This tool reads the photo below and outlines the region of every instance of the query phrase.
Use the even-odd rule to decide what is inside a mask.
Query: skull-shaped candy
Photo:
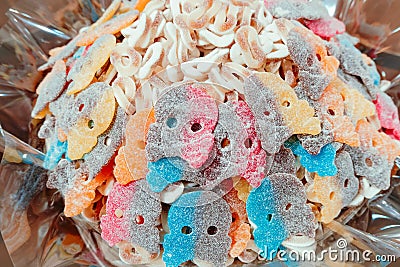
[[[166,89],[166,93],[162,95],[155,104],[154,108],[156,122],[150,125],[147,139],[146,154],[149,161],[154,162],[162,158],[169,157],[180,157],[188,162],[191,167],[197,169],[204,165],[214,147],[214,138],[213,131],[217,122],[218,116],[218,109],[216,103],[206,91],[198,84],[185,84]]]
[[[127,241],[143,248],[150,253],[159,253],[159,245],[160,241],[159,232],[157,228],[158,222],[161,212],[161,204],[159,194],[151,192],[145,180],[138,180],[125,185],[115,184],[108,198],[106,206],[106,215],[102,216],[101,220],[102,236],[110,245],[114,245],[122,241]]]
[[[167,266],[177,266],[189,260],[196,260],[209,263],[215,266],[223,266],[227,259],[231,240],[228,235],[231,219],[231,215],[229,205],[221,198],[216,194],[210,191],[196,191],[182,195],[171,207],[168,214],[168,222],[170,233],[166,234],[164,238],[164,249],[163,260]]]

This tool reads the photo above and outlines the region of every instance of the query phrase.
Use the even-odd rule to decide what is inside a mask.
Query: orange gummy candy
[[[334,141],[345,143],[351,146],[355,147],[360,145],[359,136],[355,129],[350,117],[349,117],[344,114],[345,106],[342,98],[339,92],[336,87],[336,83],[331,83],[324,91],[321,97],[318,101],[321,105],[322,118],[328,120],[332,126],[332,130],[334,138]]]
[[[147,161],[145,153],[146,135],[149,120],[150,110],[144,110],[132,115],[126,126],[125,142],[125,146],[122,146],[119,150],[116,159],[116,166],[114,170],[114,174],[118,182],[124,185],[132,181],[145,178],[148,171],[147,165]]]
[[[227,202],[229,204],[232,215],[232,221],[230,229],[228,235],[231,237],[232,241],[229,253],[232,258],[236,257],[240,255],[246,248],[247,244],[251,237],[250,226],[247,221],[246,203],[239,199],[238,195],[238,191],[233,187],[230,192],[223,197]]]
[[[75,182],[73,186],[65,195],[65,205],[64,212],[65,216],[70,217],[75,216],[83,212],[86,208],[90,206],[95,199],[96,195],[96,189],[109,179],[113,177],[112,171],[113,169],[114,161],[110,159],[110,162],[102,168],[102,169],[93,180],[87,181],[87,175],[75,178]]]
[[[400,146],[398,142],[390,137],[384,133],[380,132],[371,124],[365,120],[361,120],[357,123],[356,130],[360,136],[360,142],[363,147],[370,148],[374,147],[378,150],[380,154],[385,155],[389,162],[393,162],[396,158],[396,157],[400,155]]]

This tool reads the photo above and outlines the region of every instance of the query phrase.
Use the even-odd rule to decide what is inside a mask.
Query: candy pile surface
[[[293,0],[242,1],[238,0],[194,1],[190,0],[137,2],[115,0],[96,23],[85,29],[66,46],[52,50],[50,60],[39,69],[49,72],[37,89],[38,98],[32,113],[32,118],[44,120],[38,135],[47,141],[45,168],[49,169],[48,187],[58,189],[65,199],[65,216],[80,216],[100,226],[102,238],[119,251],[120,261],[127,264],[147,264],[177,266],[189,261],[201,266],[223,266],[232,264],[235,260],[245,263],[253,262],[260,255],[272,260],[278,250],[290,246],[313,245],[317,229],[338,217],[343,209],[360,205],[363,201],[390,187],[391,171],[399,153],[400,123],[396,107],[390,97],[380,90],[380,77],[372,60],[357,50],[354,38],[346,34],[343,23],[330,16],[319,1]]]

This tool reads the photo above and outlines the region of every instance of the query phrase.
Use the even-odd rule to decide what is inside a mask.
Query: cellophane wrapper
[[[72,0],[67,2],[60,0],[52,0],[30,1],[18,1],[6,14],[8,21],[0,30],[0,114],[1,130],[0,143],[2,158],[0,169],[0,226],[4,241],[15,266],[74,266],[84,265],[107,266],[123,266],[116,249],[111,247],[101,238],[99,226],[79,217],[68,218],[63,215],[63,201],[59,192],[45,188],[45,172],[40,166],[43,159],[41,152],[45,143],[37,137],[40,121],[31,120],[30,115],[35,97],[35,89],[43,77],[43,73],[37,71],[37,67],[47,60],[49,50],[67,43],[83,27],[92,24],[111,2],[104,0]],[[382,192],[372,199],[366,200],[358,207],[344,209],[336,220],[318,230],[316,251],[337,248],[339,238],[345,238],[348,242],[347,249],[370,252],[377,255],[393,255],[400,258],[400,181],[396,165],[392,175],[392,185],[389,190]],[[374,58],[382,77],[393,82],[387,92],[392,96],[397,106],[400,107],[400,88],[399,84],[400,62],[400,20],[396,11],[400,9],[400,1],[380,0],[352,0],[344,1],[324,0],[330,13],[345,22],[348,32],[360,40],[359,48],[365,53]],[[334,262],[326,257],[324,260],[296,262],[297,265],[312,266],[333,266]],[[278,259],[273,262],[260,261],[250,264],[235,262],[233,266],[267,266],[277,264]],[[387,262],[364,262],[362,266],[384,266],[391,263]],[[353,266],[351,262],[340,262],[341,266]],[[279,262],[284,266],[294,264]]]

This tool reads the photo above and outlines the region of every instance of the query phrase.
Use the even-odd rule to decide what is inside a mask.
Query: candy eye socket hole
[[[210,226],[209,228],[208,226],[207,233],[210,235],[214,235],[218,232],[218,228],[215,226]]]
[[[293,206],[291,205],[293,204],[289,203],[285,206],[285,210],[287,211]]]
[[[266,218],[268,222],[271,222],[272,218],[272,214],[267,214]]]
[[[230,144],[230,140],[228,138],[224,138],[221,142],[221,147],[224,148],[229,146]]]
[[[373,165],[373,163],[371,159],[370,158],[366,158],[365,161],[365,162],[368,167],[372,167]]]
[[[78,109],[80,113],[83,109],[84,109],[85,105],[83,103],[81,104],[80,105]]]
[[[332,200],[333,200],[335,196],[335,192],[332,191],[329,195],[329,199]]]
[[[347,188],[349,185],[349,179],[345,179],[344,183],[344,187]]]
[[[193,123],[191,127],[191,131],[193,132],[197,132],[201,130],[202,129],[202,125],[199,123]]]
[[[136,224],[140,225],[144,224],[144,217],[141,215],[137,215],[135,218],[135,220]]]
[[[181,232],[186,235],[189,235],[193,232],[191,227],[189,226],[184,226],[183,228],[182,226]]]
[[[267,110],[263,112],[265,116],[269,116],[270,114],[271,113]]]
[[[111,145],[111,140],[112,142],[111,138],[107,136],[104,140],[104,145],[109,146]]]
[[[252,144],[252,140],[249,138],[247,138],[244,143],[245,147],[247,148],[251,148],[253,143]]]
[[[122,210],[120,209],[116,209],[114,213],[116,217],[121,218],[122,218],[124,214]]]
[[[320,54],[316,54],[316,56],[319,62],[320,60],[321,62],[321,55]]]
[[[282,104],[282,106],[289,107],[290,107],[291,103],[288,101],[284,101]]]
[[[136,141],[136,147],[137,147],[142,150],[144,150],[146,145],[146,143],[142,140],[138,140],[140,141]]]
[[[335,111],[333,109],[329,109],[328,108],[327,113],[333,116],[335,115]]]
[[[89,120],[88,123],[88,127],[89,129],[93,129],[95,125],[94,121],[93,120]]]
[[[167,119],[166,124],[169,128],[175,128],[177,124],[177,119],[175,118],[171,117]]]

